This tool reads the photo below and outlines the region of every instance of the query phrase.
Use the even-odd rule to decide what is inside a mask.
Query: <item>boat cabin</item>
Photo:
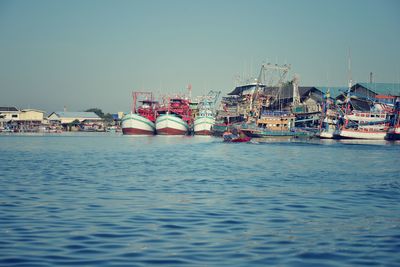
[[[295,116],[288,113],[280,112],[266,112],[261,115],[261,116],[257,121],[257,127],[267,129],[273,131],[289,131],[294,127],[295,123]]]

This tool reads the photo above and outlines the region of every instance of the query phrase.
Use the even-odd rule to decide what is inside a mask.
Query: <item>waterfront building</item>
[[[104,123],[103,119],[99,117],[96,113],[92,112],[77,112],[59,111],[57,112],[52,112],[48,117],[49,122],[52,126],[61,125],[64,129],[69,131],[74,130],[96,131],[104,129]]]
[[[77,121],[81,122],[85,120],[102,121],[102,120],[96,113],[92,112],[75,112],[61,111],[59,112],[52,112],[48,117],[49,121],[52,122],[59,122],[62,124],[67,124],[77,120]]]
[[[19,118],[17,122],[17,125],[18,131],[25,132],[37,132],[41,130],[45,125],[46,121],[45,123],[44,117],[45,111],[43,111],[35,109],[22,109],[19,114]]]
[[[0,107],[0,125],[1,129],[11,129],[17,132],[37,132],[46,124],[44,117],[45,112],[40,110],[34,109],[24,109],[20,110],[15,107]]]
[[[3,129],[7,127],[9,123],[15,120],[18,120],[20,111],[15,107],[0,107],[0,129]]]

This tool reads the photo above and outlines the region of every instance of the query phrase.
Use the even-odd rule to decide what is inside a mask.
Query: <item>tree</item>
[[[102,110],[98,108],[92,108],[88,109],[84,112],[93,112],[97,115],[102,119],[103,119],[106,124],[110,125],[114,123],[114,120],[112,114],[108,113],[104,114]]]
[[[93,112],[101,118],[104,118],[104,114],[101,109],[97,108],[91,108],[85,111],[86,112]]]
[[[114,120],[112,114],[108,113],[103,116],[103,120],[108,124],[111,125],[109,124],[113,124]]]
[[[76,119],[68,124],[71,126],[76,126],[80,124],[81,122],[77,119]]]

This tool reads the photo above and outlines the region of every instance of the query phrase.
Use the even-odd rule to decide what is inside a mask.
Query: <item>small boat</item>
[[[231,141],[225,141],[228,142],[236,143],[243,142],[247,142],[251,141],[251,137],[247,137],[248,136],[244,137],[239,137],[229,140]]]
[[[252,138],[243,134],[242,132],[239,134],[235,134],[228,131],[226,131],[223,135],[224,142],[238,143],[241,142],[249,142]]]
[[[0,129],[0,132],[6,133],[10,133],[14,132],[14,130],[10,128],[6,127],[7,128]]]
[[[219,117],[215,122],[211,130],[212,130],[212,135],[217,136],[222,136],[224,132],[233,127],[234,128],[236,128],[240,126],[242,122],[242,117],[241,117],[238,115],[234,115],[230,117],[228,114],[227,116],[223,117]]]

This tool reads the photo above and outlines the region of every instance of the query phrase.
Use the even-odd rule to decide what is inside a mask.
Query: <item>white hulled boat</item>
[[[158,111],[159,116],[156,121],[156,128],[157,134],[164,135],[185,135],[189,133],[189,125],[191,122],[191,112],[188,98],[176,97],[172,98],[168,101],[167,107],[161,108]]]
[[[154,135],[155,133],[155,125],[153,122],[146,118],[137,114],[132,113],[125,115],[122,119],[122,131],[124,135]]]
[[[382,125],[375,127],[365,126],[361,126],[357,128],[344,128],[339,131],[339,134],[340,138],[351,139],[358,139],[379,140],[383,140],[386,138],[388,130],[387,126],[383,125]]]
[[[389,127],[386,119],[388,114],[384,112],[361,112],[353,110],[350,114],[345,115],[344,117],[346,121],[342,128],[340,129],[339,134],[340,138],[353,139],[361,139],[380,140],[384,140],[387,135]]]
[[[215,122],[215,118],[212,116],[201,116],[201,115],[195,119],[194,124],[194,133],[197,135],[211,135],[212,133],[212,127],[214,126]]]
[[[344,125],[341,126],[338,135],[339,138],[350,139],[382,140],[386,139],[389,126],[387,122],[388,115],[389,115],[387,110],[383,110],[374,106],[370,107],[370,110],[366,111],[361,111],[354,109],[354,105],[352,103],[351,86],[352,82],[350,77],[349,81],[349,85],[345,102],[345,109],[343,117],[344,121]]]
[[[207,96],[202,97],[202,98],[199,104],[199,115],[195,118],[194,123],[194,131],[195,135],[211,135],[212,133],[212,129],[215,123],[215,113],[214,109],[215,103],[221,92],[211,91],[210,91]]]
[[[335,138],[338,134],[337,127],[337,121],[336,119],[328,118],[324,118],[322,122],[322,125],[319,133],[319,137],[322,139],[331,139]]]
[[[161,115],[157,118],[156,123],[156,128],[157,134],[164,135],[185,135],[187,134],[189,130],[189,126],[188,125],[183,119],[178,116],[174,114],[167,113],[162,115]]]
[[[155,125],[156,111],[158,107],[158,102],[152,100],[152,93],[142,92],[133,92],[133,103],[132,112],[126,115],[122,119],[122,131],[124,135],[155,135]],[[145,100],[138,101],[138,97],[143,94],[146,98]],[[141,104],[137,109],[136,106],[137,102],[141,102]]]
[[[337,137],[338,135],[337,126],[338,122],[339,114],[335,109],[332,102],[333,101],[327,100],[324,109],[322,120],[319,129],[319,135],[318,133],[319,138],[324,139],[332,139]]]

